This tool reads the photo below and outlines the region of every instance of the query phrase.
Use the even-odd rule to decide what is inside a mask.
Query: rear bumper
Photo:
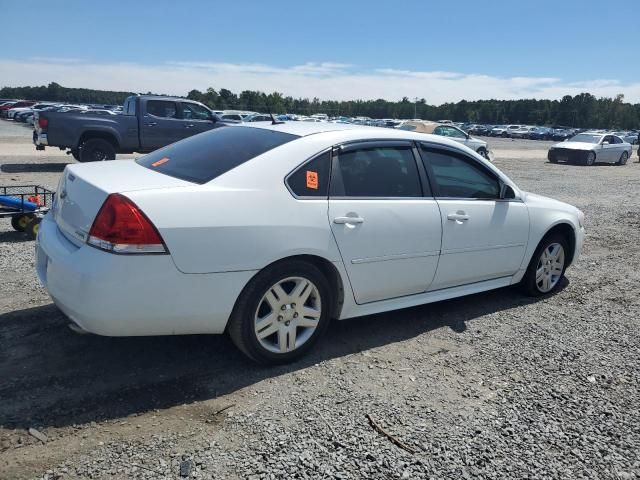
[[[116,336],[170,335],[181,334],[214,334],[223,333],[238,295],[255,272],[234,272],[211,274],[184,274],[178,271],[169,255],[114,255],[86,245],[79,247],[68,241],[60,231],[51,216],[47,215],[41,223],[36,245],[36,269],[41,282],[57,306],[83,330],[99,335]]]
[[[39,146],[47,146],[48,144],[48,137],[46,133],[37,133],[34,129],[33,136],[33,141],[34,145]]]

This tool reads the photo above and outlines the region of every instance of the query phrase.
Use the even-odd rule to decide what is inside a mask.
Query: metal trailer
[[[0,218],[5,218],[10,217],[12,226],[16,231],[28,233],[34,240],[37,235],[40,223],[44,215],[49,211],[53,204],[54,200],[55,192],[44,187],[35,185],[22,185],[18,186],[0,186]]]

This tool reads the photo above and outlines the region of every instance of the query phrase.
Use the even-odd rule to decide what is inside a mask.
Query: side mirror
[[[500,197],[500,199],[507,200],[516,198],[516,195],[514,189],[509,185],[503,183],[501,186]]]
[[[602,144],[603,146],[608,145],[611,143],[607,141],[606,141],[602,142]]]

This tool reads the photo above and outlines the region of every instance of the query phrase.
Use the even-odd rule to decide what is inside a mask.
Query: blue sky
[[[56,81],[65,85],[185,94],[191,88],[214,88],[274,90],[297,96],[329,98],[394,98],[416,95],[434,103],[465,98],[487,98],[558,97],[587,90],[600,95],[625,94],[628,100],[640,102],[640,1],[544,0],[520,2],[511,0],[387,1],[250,1],[157,1],[0,0],[0,17],[31,19],[25,22],[4,21],[0,33],[0,85],[39,84]],[[35,30],[25,29],[28,24],[36,26]]]

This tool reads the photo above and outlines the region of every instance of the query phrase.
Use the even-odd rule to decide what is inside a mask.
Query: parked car
[[[520,127],[516,129],[509,132],[509,136],[512,138],[527,139],[529,139],[530,133],[534,127],[528,126],[520,126]]]
[[[536,140],[551,140],[553,131],[547,127],[536,127],[529,132],[529,139]]]
[[[419,121],[406,121],[398,129],[420,133],[432,134],[447,137],[464,145],[475,151],[486,159],[491,159],[492,155],[488,147],[487,142],[478,139],[471,136],[459,128],[450,124],[440,124],[435,122]]]
[[[6,118],[8,117],[8,111],[11,109],[23,107],[29,107],[37,103],[33,101],[18,101],[16,102],[8,102],[1,106],[0,107],[0,116]]]
[[[638,133],[634,132],[616,131],[611,133],[613,134],[611,135],[615,135],[621,138],[626,142],[632,145],[638,143]]]
[[[279,124],[245,124],[216,129],[176,143],[136,160],[67,166],[59,184],[55,206],[42,221],[36,243],[36,269],[41,282],[77,330],[112,336],[228,333],[235,344],[252,359],[268,364],[295,360],[314,345],[332,318],[345,319],[452,298],[518,284],[530,295],[546,295],[558,289],[566,268],[578,259],[584,239],[584,214],[573,206],[520,190],[509,178],[483,158],[451,139],[395,129],[370,129],[341,124],[290,122]],[[194,206],[206,206],[206,214],[197,214]]]
[[[548,160],[553,163],[561,161],[571,163],[577,163],[590,166],[596,162],[614,163],[620,165],[625,165],[632,154],[632,146],[615,135],[609,135],[597,133],[589,133],[588,132],[578,134],[569,140],[552,146],[548,152]]]
[[[182,139],[226,124],[201,103],[179,98],[146,95],[128,97],[125,102],[123,115],[94,116],[82,113],[43,112],[39,113],[32,138],[37,150],[43,150],[47,145],[67,149],[79,162],[84,162],[114,159],[117,153],[149,152]]]
[[[243,122],[257,122],[268,121],[272,121],[271,115],[267,114],[256,113],[247,116],[242,119]]]

